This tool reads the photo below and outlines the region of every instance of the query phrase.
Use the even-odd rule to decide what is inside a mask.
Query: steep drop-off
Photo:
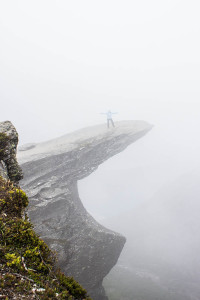
[[[134,210],[119,216],[115,219],[109,219],[104,224],[126,234],[127,240],[126,246],[120,258],[120,262],[117,267],[113,268],[106,280],[106,290],[109,295],[120,295],[118,299],[136,299],[140,296],[141,300],[200,300],[200,262],[199,258],[200,248],[199,230],[200,226],[200,220],[199,216],[200,206],[200,187],[199,183],[200,173],[199,165],[196,169],[184,174],[171,182],[167,182],[151,199],[138,205]],[[118,288],[117,282],[121,282],[123,288]],[[117,222],[119,218],[122,222]]]
[[[112,156],[122,151],[129,145],[144,135],[153,127],[144,121],[124,121],[117,123],[114,129],[107,130],[104,125],[96,126],[84,129],[50,141],[38,144],[30,144],[21,148],[18,157],[24,173],[24,179],[21,184],[29,196],[30,202],[29,213],[31,220],[34,224],[36,231],[47,243],[51,249],[56,250],[59,254],[59,264],[65,273],[73,276],[86,288],[93,299],[98,300],[107,299],[102,285],[102,281],[116,263],[125,243],[125,238],[121,235],[106,228],[97,223],[84,208],[79,198],[77,186],[77,181],[87,176],[97,169],[99,165]]]
[[[18,182],[22,176],[22,172],[16,160],[16,152],[18,140],[18,135],[13,125],[8,121],[0,123],[0,299],[14,299],[19,300],[24,299],[57,300],[61,299],[70,300],[83,300],[90,299],[87,295],[87,293],[73,278],[67,277],[55,266],[55,255],[34,231],[33,227],[24,211],[28,204],[28,199],[25,193],[19,187]]]

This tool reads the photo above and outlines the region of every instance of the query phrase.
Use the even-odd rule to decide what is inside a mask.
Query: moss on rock
[[[0,270],[0,294],[5,296],[5,299],[14,299],[39,299],[43,300],[54,299],[66,299],[70,300],[81,299],[91,299],[87,296],[87,292],[71,277],[66,277],[60,270],[55,267],[56,257],[55,255],[33,230],[33,226],[30,222],[24,211],[28,204],[28,199],[25,193],[11,182],[7,181],[0,177]]]
[[[6,154],[5,155],[6,151],[6,147],[7,147],[9,142],[9,138],[5,133],[1,132],[0,133],[0,160],[3,160],[5,158]]]
[[[18,134],[15,128],[12,124],[11,122],[7,121],[3,122],[0,122],[0,158],[1,164],[4,163],[6,176],[4,176],[4,172],[0,172],[0,174],[6,178],[8,177],[9,179],[18,184],[19,180],[21,180],[23,177],[22,171],[16,159],[16,153],[18,141]]]

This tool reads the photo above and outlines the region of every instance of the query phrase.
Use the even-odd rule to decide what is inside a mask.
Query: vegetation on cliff
[[[28,199],[25,193],[19,188],[14,185],[11,181],[7,181],[0,177],[0,271],[0,295],[6,299],[39,299],[43,300],[52,299],[66,299],[70,300],[81,299],[91,299],[87,296],[87,292],[71,277],[66,277],[60,270],[55,267],[56,260],[56,256],[40,238],[34,232],[33,227],[24,211],[28,204]]]
[[[18,140],[18,135],[13,125],[8,121],[5,122],[1,123],[0,124],[0,130],[3,132],[0,132],[0,161],[3,161],[6,167],[6,173],[9,179],[14,182],[16,183],[23,178],[23,174],[21,169],[16,159],[16,152]],[[8,132],[8,134],[5,133]]]
[[[8,144],[9,140],[9,137],[4,133],[0,132],[0,160],[3,160],[5,155],[6,148]]]

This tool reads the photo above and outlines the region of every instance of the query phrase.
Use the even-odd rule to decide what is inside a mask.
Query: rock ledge
[[[121,235],[108,229],[97,223],[89,213],[84,208],[78,194],[77,181],[87,176],[97,169],[99,165],[112,156],[122,151],[129,145],[147,133],[153,127],[144,121],[123,121],[117,123],[114,129],[108,129],[103,125],[96,126],[77,131],[59,138],[39,144],[34,144],[34,147],[23,147],[23,151],[19,151],[18,158],[23,170],[24,178],[22,182],[22,186],[30,198],[29,214],[34,225],[37,233],[47,242],[51,249],[56,250],[59,254],[59,264],[64,272],[68,275],[72,275],[86,289],[93,299],[98,300],[107,299],[102,284],[103,279],[116,263],[125,243],[125,238]]]

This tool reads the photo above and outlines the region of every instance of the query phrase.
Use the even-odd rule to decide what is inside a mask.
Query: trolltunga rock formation
[[[125,238],[121,235],[106,228],[97,223],[89,213],[85,210],[79,197],[77,186],[77,181],[89,175],[98,168],[99,165],[114,155],[122,151],[129,145],[134,142],[148,132],[152,126],[143,121],[124,121],[116,123],[116,128],[107,130],[104,125],[96,126],[80,130],[50,141],[38,144],[31,144],[21,147],[18,158],[23,170],[24,178],[22,182],[22,186],[30,198],[29,213],[30,217],[35,227],[36,232],[46,241],[50,248],[57,251],[58,255],[58,262],[62,269],[66,274],[74,277],[88,292],[94,300],[100,300],[107,299],[102,284],[103,279],[116,263],[125,243]]]

